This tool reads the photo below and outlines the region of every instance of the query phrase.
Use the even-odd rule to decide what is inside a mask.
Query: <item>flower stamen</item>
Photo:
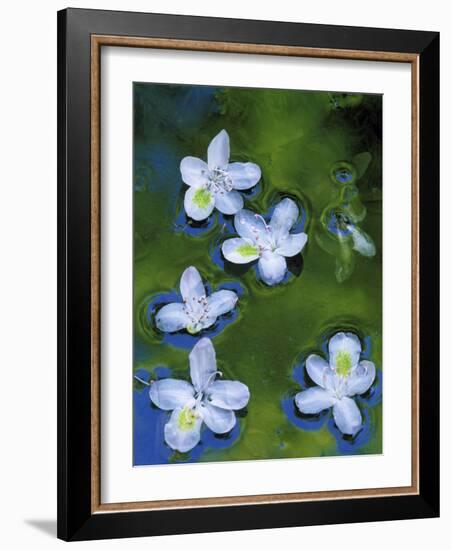
[[[207,185],[208,190],[215,194],[219,194],[223,195],[233,190],[233,181],[228,172],[219,168],[215,167],[214,169],[210,170]]]

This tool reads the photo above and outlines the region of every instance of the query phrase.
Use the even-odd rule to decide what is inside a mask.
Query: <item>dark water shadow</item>
[[[360,454],[360,449],[369,443],[374,434],[375,429],[371,422],[369,409],[382,401],[382,373],[377,371],[376,379],[366,393],[352,397],[358,406],[362,416],[362,428],[353,436],[344,435],[336,426],[332,413],[332,408],[326,409],[317,414],[309,415],[301,413],[295,405],[295,394],[294,390],[282,397],[281,402],[282,409],[290,422],[299,428],[306,431],[316,431],[321,429],[326,423],[329,430],[335,438],[337,451],[339,455]],[[308,375],[305,364],[306,357],[302,356],[298,360],[293,369],[293,379],[301,391],[316,386]],[[364,340],[365,348],[361,355],[361,359],[367,358],[371,351],[371,341],[369,337]],[[324,339],[322,347],[326,355],[327,343],[330,337]]]
[[[139,369],[135,375],[135,385],[133,393],[134,415],[133,428],[134,432],[133,453],[133,466],[142,466],[181,463],[195,463],[201,461],[203,455],[206,451],[226,449],[235,443],[239,437],[241,430],[241,420],[247,415],[247,408],[235,412],[237,417],[237,422],[229,433],[217,435],[203,424],[201,431],[201,438],[199,443],[187,453],[182,453],[172,450],[164,441],[164,428],[170,417],[170,412],[159,409],[150,401],[147,383],[151,380],[148,372]],[[153,379],[159,379],[170,378],[172,373],[171,369],[158,367],[153,373]],[[144,382],[144,386],[140,381]]]
[[[205,282],[206,296],[210,296],[215,292],[222,290],[230,290],[235,292],[238,297],[238,302],[232,310],[217,317],[215,323],[209,327],[194,334],[189,333],[186,329],[170,333],[161,331],[156,327],[155,320],[156,313],[165,305],[171,303],[182,303],[182,296],[175,290],[165,293],[160,293],[149,299],[143,310],[143,315],[140,316],[140,321],[143,327],[144,332],[152,338],[155,342],[172,345],[176,347],[191,350],[194,346],[201,338],[206,337],[212,339],[220,333],[225,328],[239,318],[240,306],[240,300],[245,294],[245,288],[237,281],[230,281],[221,284],[214,288]]]

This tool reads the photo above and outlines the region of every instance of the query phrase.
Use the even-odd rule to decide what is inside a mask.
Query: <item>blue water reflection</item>
[[[324,410],[317,414],[310,415],[301,413],[295,404],[294,399],[297,392],[293,392],[283,397],[281,404],[283,410],[290,421],[300,429],[308,431],[316,431],[321,429],[326,425],[336,440],[338,454],[355,454],[357,450],[369,443],[374,434],[370,416],[370,408],[380,403],[382,398],[382,371],[377,370],[376,378],[370,389],[364,394],[353,398],[356,402],[362,414],[362,428],[355,436],[343,435],[336,426],[334,421],[331,408]],[[293,372],[293,380],[300,386],[299,391],[315,386],[306,371],[305,359],[295,365]],[[371,346],[369,337],[360,359],[368,359]],[[324,341],[322,347],[324,348]]]
[[[191,334],[184,330],[173,333],[161,332],[155,325],[155,315],[164,305],[175,302],[182,302],[182,298],[180,294],[174,290],[170,292],[158,294],[151,298],[146,307],[145,314],[145,326],[147,330],[151,332],[152,336],[164,344],[169,344],[176,347],[191,350],[194,346],[201,338],[206,337],[212,339],[222,331],[227,326],[235,321],[238,317],[240,310],[240,299],[244,296],[245,292],[244,287],[237,281],[224,282],[216,288],[212,288],[208,283],[205,285],[207,296],[219,290],[233,290],[238,296],[238,302],[234,309],[228,313],[221,315],[211,327],[203,330],[196,334]]]
[[[235,264],[226,260],[222,253],[222,244],[227,238],[240,237],[235,229],[233,222],[233,217],[225,216],[223,220],[220,232],[213,237],[209,249],[210,257],[215,264],[229,275],[235,277],[241,277],[251,269],[254,271],[256,279],[261,286],[268,288],[268,286],[262,279],[259,273],[257,260],[244,264]],[[306,230],[308,216],[306,210],[297,197],[290,196],[286,194],[277,194],[277,197],[273,199],[267,212],[263,217],[268,224],[275,208],[282,199],[288,197],[295,200],[299,208],[299,215],[298,219],[291,229],[290,233],[300,233]],[[287,266],[287,271],[283,279],[277,286],[285,284],[301,274],[303,266],[303,259],[301,253],[293,257],[286,258]]]
[[[183,203],[185,194],[188,189],[187,185],[182,184],[181,192],[178,201],[178,211],[174,225],[174,232],[181,233],[195,237],[202,235],[207,234],[217,228],[221,228],[221,233],[235,233],[233,222],[234,216],[224,214],[215,209],[207,219],[200,221],[196,221],[188,217],[185,211]],[[261,190],[261,182],[248,190],[239,191],[245,201],[244,209],[246,207],[246,201],[258,195]],[[180,180],[180,175],[177,176]]]
[[[231,432],[221,435],[216,435],[204,425],[202,429],[200,443],[188,453],[181,453],[173,450],[164,442],[164,427],[169,419],[171,413],[160,409],[153,405],[149,396],[149,390],[146,384],[150,382],[150,377],[148,372],[142,369],[136,372],[133,395],[134,412],[133,455],[133,466],[178,463],[187,463],[198,462],[206,451],[214,449],[223,449],[232,445],[238,439],[240,432],[239,418]],[[171,369],[164,367],[158,367],[154,369],[152,378],[156,380],[171,377]],[[241,412],[237,416],[245,414]],[[139,382],[138,377],[143,383]]]

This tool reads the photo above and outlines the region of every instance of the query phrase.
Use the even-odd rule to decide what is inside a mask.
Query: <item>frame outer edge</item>
[[[74,410],[75,400],[79,396],[83,404],[86,392],[82,383],[86,376],[76,377],[74,362],[85,357],[85,343],[80,344],[82,350],[73,356],[69,355],[85,335],[86,329],[76,324],[84,319],[85,303],[74,308],[74,288],[78,283],[83,301],[86,282],[81,270],[77,275],[77,268],[86,268],[86,230],[80,227],[82,241],[73,252],[74,229],[85,211],[86,189],[76,190],[76,176],[84,175],[86,165],[74,172],[74,161],[85,158],[85,150],[79,139],[86,136],[86,113],[78,112],[81,120],[74,120],[77,110],[74,83],[85,86],[87,36],[99,32],[99,22],[105,15],[107,22],[102,26],[113,31],[122,16],[138,26],[138,17],[151,21],[149,35],[158,20],[166,24],[162,35],[174,32],[174,39],[184,39],[182,35],[209,35],[205,25],[214,22],[230,25],[235,20],[241,25],[251,25],[253,33],[261,31],[258,43],[266,43],[264,35],[273,23],[252,21],[195,17],[69,9],[58,13],[58,313],[58,537],[67,540],[89,540],[101,538],[138,536],[281,527],[318,524],[318,517],[323,524],[373,521],[368,512],[373,509],[377,520],[431,517],[438,515],[438,382],[438,360],[435,369],[437,376],[420,379],[420,410],[431,414],[427,420],[420,416],[420,496],[368,498],[357,501],[341,500],[322,508],[324,502],[269,504],[153,511],[95,514],[89,513],[91,488],[87,491],[82,487],[89,474],[85,471],[86,445],[91,448],[91,440],[74,456],[74,444],[69,450],[69,438],[74,435],[77,443],[82,443],[73,416],[80,412],[80,403]],[[380,41],[383,32],[407,36],[416,43],[416,53],[420,54],[420,155],[424,166],[420,165],[420,197],[422,206],[430,212],[437,210],[439,193],[426,193],[426,181],[438,182],[438,33],[348,27],[350,33],[368,32]],[[423,330],[424,322],[420,323],[421,340],[433,336],[426,349],[420,346],[420,364],[425,365],[438,358],[438,288],[434,286],[432,298],[428,283],[438,283],[438,217],[430,221],[423,216],[420,226],[421,259],[420,304],[424,307],[421,319],[432,320],[432,328]],[[290,24],[290,36],[293,29],[322,28],[323,35],[328,25]],[[213,520],[213,525],[201,528],[200,514]],[[74,45],[80,48],[76,65],[73,58]],[[84,106],[86,92],[82,89],[82,97],[77,107]],[[186,25],[179,31],[172,31],[183,20]],[[434,433],[428,432],[432,416],[434,420]],[[222,512],[229,514],[229,521],[219,519]],[[428,249],[430,237],[436,239],[435,245]],[[308,44],[309,39],[299,36],[295,39]],[[193,32],[187,21],[196,21]],[[276,22],[279,31],[287,23]],[[84,411],[80,420],[84,427],[86,419]],[[81,154],[75,149],[78,144],[82,149]],[[424,260],[425,251],[431,264]],[[304,520],[299,523],[301,510]]]
[[[67,130],[66,111],[66,30],[67,20],[65,11],[58,11],[57,16],[57,81],[58,85],[57,100],[57,119],[58,123],[57,136],[57,191],[58,213],[57,217],[58,233],[57,243],[58,265],[57,283],[58,305],[58,318],[57,331],[58,349],[57,354],[58,358],[57,383],[58,390],[57,403],[57,430],[58,438],[57,485],[57,537],[66,540],[68,535],[67,528],[68,497],[66,472],[68,467],[67,460],[67,438],[68,434],[66,420],[67,411],[66,394],[66,271],[66,149],[67,142],[66,135]]]
[[[360,50],[395,52],[419,54],[427,47],[436,33],[430,31],[336,25],[317,23],[287,22],[281,21],[215,17],[184,14],[171,14],[89,9],[81,8],[67,8],[68,12],[75,25],[90,29],[90,34],[106,34],[135,37],[174,38],[185,40],[224,41],[232,43],[240,42],[252,44],[291,45],[295,42],[308,42],[310,48],[331,49],[342,49],[341,43],[353,40],[355,49]],[[133,29],[129,29],[127,18],[134,18]],[[327,31],[328,44],[324,45],[324,35]],[[107,33],[97,29],[107,27]],[[226,31],[227,39],[221,38]],[[261,34],[268,35],[262,40]],[[374,42],[378,43],[377,48],[373,46]],[[116,25],[121,18],[120,26]]]
[[[420,203],[426,214],[420,218],[420,253],[419,300],[422,307],[420,311],[420,364],[422,368],[422,375],[420,379],[420,493],[430,508],[433,517],[438,517],[440,513],[440,427],[439,420],[440,402],[439,379],[440,375],[439,292],[439,235],[440,151],[439,147],[440,137],[440,77],[440,35],[436,32],[434,37],[420,56],[420,130],[419,134],[420,156],[419,176],[420,188]]]
[[[91,395],[90,343],[91,337],[89,320],[91,295],[90,288],[90,177],[89,173],[90,157],[89,146],[90,136],[89,123],[89,41],[84,38],[89,35],[89,26],[82,24],[72,9],[60,10],[57,15],[58,31],[58,256],[58,495],[57,536],[64,540],[73,540],[80,529],[93,519],[90,508],[91,480],[90,462],[91,444],[89,435],[91,419],[90,405]]]

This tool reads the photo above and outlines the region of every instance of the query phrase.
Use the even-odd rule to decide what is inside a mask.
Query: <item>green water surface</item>
[[[380,378],[382,366],[382,184],[381,127],[382,100],[381,96],[336,94],[317,92],[140,84],[135,84],[134,184],[134,299],[135,371],[145,369],[151,378],[156,367],[169,366],[173,377],[188,379],[188,350],[164,342],[147,318],[149,304],[157,294],[177,291],[181,272],[191,264],[196,267],[213,288],[227,282],[238,281],[243,288],[238,317],[213,338],[219,365],[226,379],[240,380],[249,386],[251,395],[246,414],[240,417],[240,436],[227,448],[208,448],[198,459],[204,461],[327,456],[344,453],[327,421],[319,430],[303,430],[290,421],[282,406],[282,400],[293,397],[301,388],[293,376],[293,369],[311,353],[324,354],[324,345],[330,335],[339,330],[354,330],[362,339],[369,359],[375,363]],[[183,214],[183,197],[187,187],[183,184],[178,167],[181,159],[189,155],[206,159],[208,143],[223,128],[230,135],[231,161],[251,161],[261,166],[262,178],[258,194],[245,200],[246,206],[265,214],[279,198],[288,195],[296,199],[305,212],[308,243],[303,251],[301,273],[279,286],[269,288],[258,280],[254,268],[243,272],[214,261],[214,250],[230,234],[214,211],[214,222],[208,230],[193,236],[179,227]],[[355,215],[359,225],[374,241],[377,252],[374,257],[364,257],[352,250],[352,246],[326,231],[322,218],[326,210],[344,203]],[[380,453],[382,449],[382,407],[380,399],[375,405],[359,403],[360,410],[367,409],[368,435],[363,443],[350,450],[354,453]],[[340,161],[351,163],[357,175],[352,185],[340,184],[331,177],[331,166]]]

